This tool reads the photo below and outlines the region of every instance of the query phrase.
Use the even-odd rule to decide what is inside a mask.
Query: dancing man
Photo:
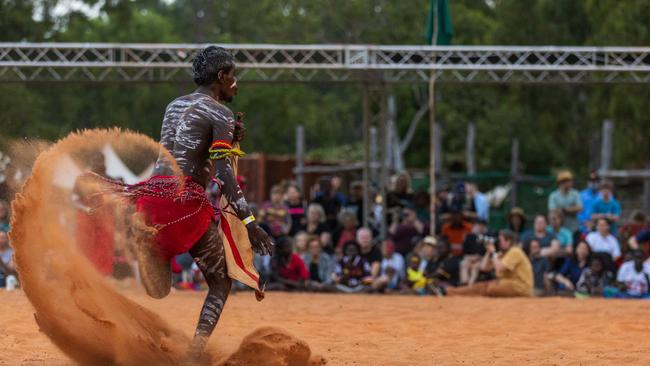
[[[171,154],[185,177],[183,181],[172,175],[171,162],[167,161],[164,154],[160,154],[153,178],[125,189],[136,199],[136,209],[147,224],[135,230],[139,238],[137,254],[143,285],[150,296],[160,299],[169,293],[171,286],[171,274],[170,259],[175,255],[189,251],[205,277],[209,290],[201,311],[194,338],[189,353],[193,359],[199,358],[209,337],[215,328],[231,288],[231,280],[228,276],[224,247],[218,227],[219,212],[215,212],[204,192],[209,182],[214,179],[229,206],[228,211],[233,211],[246,227],[253,250],[260,254],[270,254],[273,246],[272,240],[258,225],[236,180],[229,157],[243,154],[233,144],[241,140],[245,131],[241,123],[224,103],[230,102],[237,93],[234,57],[223,48],[211,46],[200,51],[193,61],[193,78],[198,87],[195,92],[176,99],[167,106],[162,126],[161,143]]]

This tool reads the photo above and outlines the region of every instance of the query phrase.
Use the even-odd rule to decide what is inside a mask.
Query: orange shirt
[[[447,239],[450,245],[452,254],[458,256],[463,254],[463,245],[466,235],[470,234],[472,229],[472,224],[467,222],[463,222],[462,226],[457,227],[453,227],[450,223],[444,223],[442,229],[441,234],[447,237]]]

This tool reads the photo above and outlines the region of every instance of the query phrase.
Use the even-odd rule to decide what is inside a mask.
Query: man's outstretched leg
[[[168,295],[171,289],[171,266],[169,262],[165,262],[159,254],[156,239],[156,232],[144,224],[144,220],[140,214],[135,214],[133,217],[134,224],[132,230],[135,241],[135,247],[134,249],[141,281],[148,295],[156,299],[160,299]]]
[[[195,334],[190,350],[190,357],[198,360],[206,344],[218,321],[231,288],[231,279],[228,277],[224,247],[216,224],[212,223],[208,230],[195,246],[191,247],[190,252],[204,276],[209,288],[208,293],[201,311]]]

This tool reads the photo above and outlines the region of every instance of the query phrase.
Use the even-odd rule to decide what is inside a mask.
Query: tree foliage
[[[422,44],[428,1],[350,0],[309,1],[303,0],[143,0],[102,0],[99,15],[93,16],[76,10],[56,15],[51,11],[60,3],[56,0],[0,0],[0,41],[126,42],[289,43]],[[521,159],[527,173],[548,173],[559,167],[568,167],[584,172],[594,164],[601,123],[606,117],[616,122],[614,165],[623,169],[644,166],[650,154],[648,126],[650,110],[648,85],[525,85],[437,84],[437,120],[443,124],[445,166],[449,169],[463,169],[465,132],[469,121],[477,124],[477,165],[482,170],[508,170],[511,138],[517,137],[521,143]],[[455,0],[450,3],[455,33],[454,44],[645,46],[650,45],[650,3],[646,0],[493,0],[489,1]],[[176,96],[190,92],[193,87],[189,81],[176,84],[0,84],[0,133],[13,137],[58,138],[75,129],[115,125],[141,131],[157,139],[165,105]],[[232,107],[245,112],[250,129],[244,149],[274,153],[293,152],[295,126],[302,123],[306,128],[308,148],[329,151],[347,144],[352,157],[361,137],[361,91],[356,85],[309,84],[260,84],[242,83],[241,92]],[[397,98],[397,127],[402,136],[419,106],[414,96],[421,87],[412,85],[392,85],[390,90]],[[409,167],[425,167],[428,163],[428,125],[421,122],[405,157]],[[99,0],[85,0],[92,7]]]

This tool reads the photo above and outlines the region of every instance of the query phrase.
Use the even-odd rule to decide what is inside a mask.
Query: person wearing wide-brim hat
[[[573,174],[569,171],[562,171],[557,174],[557,179],[558,188],[550,194],[548,201],[548,207],[549,211],[554,210],[560,210],[564,215],[565,220],[564,222],[565,226],[574,233],[579,229],[579,224],[577,216],[582,210],[582,203],[579,192],[573,188]]]
[[[508,225],[511,231],[518,235],[522,234],[526,229],[526,218],[525,213],[523,209],[519,207],[513,207],[507,215],[507,219]]]

